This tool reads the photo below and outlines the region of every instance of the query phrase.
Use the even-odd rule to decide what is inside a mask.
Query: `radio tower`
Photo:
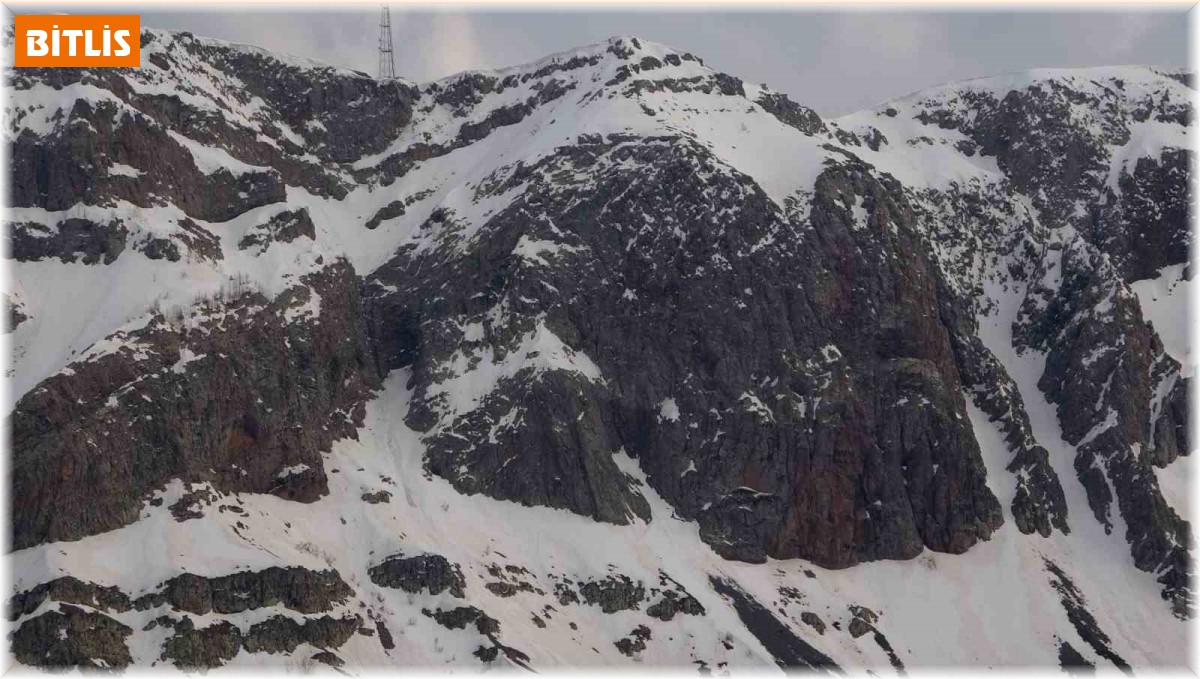
[[[379,79],[395,79],[395,70],[390,12],[388,5],[383,5],[381,15],[379,45]]]

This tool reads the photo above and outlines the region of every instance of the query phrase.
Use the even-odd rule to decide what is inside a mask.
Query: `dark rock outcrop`
[[[144,502],[173,479],[210,484],[219,491],[268,493],[298,501],[313,501],[327,491],[321,455],[337,437],[354,436],[362,403],[378,383],[359,299],[359,281],[350,265],[340,260],[304,277],[301,282],[271,301],[242,282],[233,281],[229,292],[189,309],[155,313],[143,327],[116,333],[105,341],[116,349],[87,356],[22,397],[12,416],[13,545],[18,549],[48,541],[76,539],[131,523],[140,515]]]
[[[51,668],[67,668],[72,667],[117,669],[127,667],[132,661],[125,639],[133,632],[131,628],[105,615],[65,604],[22,623],[12,635],[12,652],[17,661],[23,664]]]
[[[64,262],[80,261],[85,264],[111,264],[126,249],[129,231],[118,218],[103,224],[80,218],[71,218],[60,221],[54,227],[32,222],[6,223],[5,228],[10,244],[10,256],[17,261],[38,261],[49,258],[56,258]]]
[[[624,39],[508,72],[463,74],[423,86],[273,57],[259,50],[147,30],[144,69],[21,69],[7,76],[13,100],[38,87],[66,93],[61,110],[13,107],[7,139],[12,206],[28,213],[6,231],[13,259],[48,267],[74,263],[89,275],[121,275],[142,256],[158,271],[248,271],[247,258],[303,252],[266,294],[241,274],[186,308],[150,308],[22,396],[12,412],[12,549],[98,535],[161,511],[191,530],[216,513],[252,520],[226,493],[256,493],[313,503],[329,492],[323,453],[363,425],[364,405],[390,370],[405,370],[406,424],[421,435],[425,469],[464,493],[572,512],[611,524],[687,520],[720,556],[753,563],[801,557],[828,568],[970,549],[1002,525],[1003,513],[987,482],[1016,485],[1011,511],[1024,540],[1070,531],[1063,482],[1083,484],[1093,518],[1109,529],[1124,524],[1134,565],[1156,577],[1176,616],[1192,616],[1190,527],[1164,500],[1154,473],[1189,452],[1188,380],[1145,319],[1127,284],[1189,259],[1190,151],[1172,148],[1114,163],[1141,123],[1188,125],[1192,107],[1162,87],[1126,92],[1123,83],[1046,78],[1004,93],[964,85],[894,105],[954,134],[896,139],[896,107],[852,129],[732,76],[697,69],[698,58]],[[362,600],[363,618],[340,610],[356,594],[337,572],[277,567],[210,577],[181,573],[136,600],[115,588],[63,576],[14,595],[9,608],[16,659],[32,665],[123,667],[131,662],[121,613],[159,609],[144,630],[171,628],[161,658],[184,668],[220,667],[240,653],[294,653],[304,643],[326,650],[310,658],[338,667],[337,649],[358,633],[397,648],[382,611]],[[545,584],[523,567],[491,564],[483,598],[505,607],[547,596],[617,617],[631,611],[665,622],[707,611],[663,572],[656,587],[616,572]],[[802,186],[761,185],[702,135],[678,125],[687,100],[709,100],[804,145],[815,169]],[[630,98],[627,109],[659,131],[568,135],[472,183],[415,180],[422,163],[452,154],[502,158],[483,142],[542,130],[600,99]],[[1039,387],[1055,408],[1079,478],[1059,479],[1033,429],[1020,389],[981,327],[1006,300],[989,298],[987,285],[1028,292],[1012,330],[1013,349],[1046,357]],[[823,619],[807,609],[789,623],[729,579],[709,582],[780,665],[835,670],[832,660],[798,635],[825,634]],[[365,573],[377,587],[466,599],[464,570],[439,554],[391,555]],[[957,153],[1001,174],[912,188],[865,161],[904,146]],[[530,660],[499,640],[500,622],[474,605],[422,612],[470,642],[483,662]],[[1064,569],[1045,564],[1074,630],[1099,656],[1128,671]],[[364,281],[344,259],[325,263],[313,215],[329,238],[340,228],[395,229],[356,234],[400,249],[363,256],[374,268]],[[855,605],[838,643],[877,644],[898,672],[905,668],[873,611]],[[968,399],[999,429],[1010,475],[988,480]],[[349,500],[373,520],[392,513],[391,492],[354,478]],[[615,644],[628,657],[646,650],[651,629],[640,624]],[[550,605],[526,611],[540,630],[555,624]],[[1057,647],[1064,666],[1087,661],[1065,641]],[[674,516],[651,515],[650,490],[667,501]],[[16,303],[5,309],[11,330],[31,312]],[[226,262],[222,243],[251,223]],[[297,194],[315,195],[311,209],[283,204]],[[179,73],[222,74],[202,86]],[[254,621],[209,619],[252,611]],[[56,312],[31,293],[37,315]],[[351,194],[362,209],[334,209]],[[409,128],[428,113],[436,124]]]
[[[404,249],[371,276],[372,324],[383,369],[411,364],[415,391],[407,422],[427,435],[429,469],[465,492],[558,507],[619,524],[648,513],[636,487],[617,467],[610,453],[623,447],[682,516],[699,520],[703,537],[726,557],[755,561],[801,556],[835,568],[877,558],[910,558],[925,547],[960,553],[1001,525],[1000,508],[984,482],[984,469],[965,412],[959,373],[947,328],[938,320],[938,271],[925,254],[901,188],[852,157],[834,161],[818,181],[807,224],[790,223],[753,183],[683,138],[628,141],[617,136],[564,149],[533,167],[517,166],[490,187],[496,193],[523,182],[527,191],[483,226],[466,257],[456,250],[454,215],[435,216],[427,225],[445,245],[413,255]],[[466,409],[450,400],[449,361],[462,354],[510,365],[493,391]],[[545,362],[525,344],[546,339],[564,347]],[[645,228],[646,214],[676,228]],[[661,416],[668,401],[683,415]],[[580,186],[561,179],[583,173]],[[506,309],[500,323],[488,311]],[[466,340],[467,325],[482,331]]]
[[[1087,607],[1085,598],[1068,575],[1055,563],[1048,559],[1044,559],[1045,568],[1051,577],[1051,586],[1060,594],[1060,602],[1079,636],[1099,655],[1127,674],[1132,675],[1131,668],[1125,660],[1112,650],[1110,638],[1100,628],[1096,620]]]
[[[578,588],[582,601],[587,604],[600,607],[604,613],[613,613],[623,610],[638,610],[646,595],[645,586],[640,582],[635,582],[623,575],[609,576],[603,579],[584,582],[580,584]]]
[[[217,622],[203,628],[198,628],[190,617],[185,617],[181,620],[173,623],[174,634],[165,641],[161,658],[171,662],[178,667],[186,669],[204,669],[222,666],[237,655],[241,649],[242,636],[238,627],[227,621]]]
[[[464,606],[448,610],[439,609],[431,612],[424,609],[423,613],[432,618],[439,624],[449,629],[465,629],[470,623],[474,625],[479,633],[486,636],[498,633],[500,626],[499,622],[475,606]]]
[[[435,611],[422,610],[423,614],[434,619],[437,623],[450,630],[462,630],[472,624],[478,634],[487,638],[489,644],[479,646],[473,654],[484,662],[494,662],[502,653],[509,661],[528,670],[529,657],[524,652],[506,645],[499,640],[500,622],[479,608],[472,606],[464,606],[448,610],[439,609]]]
[[[1118,193],[1108,187],[1112,149],[1130,142],[1132,126],[1148,120],[1184,126],[1192,117],[1191,103],[1185,98],[1173,98],[1166,87],[1131,95],[1116,81],[1076,88],[1055,78],[997,95],[967,89],[956,102],[926,101],[917,116],[922,122],[959,130],[973,141],[983,156],[993,156],[1016,190],[1030,197],[1042,221],[1053,227],[1071,224],[1102,250],[1111,254],[1126,281],[1152,277],[1164,265],[1186,262],[1190,236],[1186,215],[1190,192],[1186,169],[1190,153],[1184,149],[1165,148],[1160,158],[1139,158],[1132,168],[1118,168]],[[1073,111],[1086,107],[1091,116],[1081,120]]]
[[[1073,647],[1067,641],[1060,641],[1058,649],[1059,663],[1061,668],[1070,675],[1090,675],[1095,673],[1095,665],[1089,662]]]
[[[302,624],[289,617],[280,615],[255,624],[244,634],[242,641],[244,649],[250,653],[293,653],[302,642],[323,649],[337,649],[348,641],[361,626],[363,620],[357,616],[348,616],[336,618],[327,615],[316,618],[308,618]]]
[[[455,598],[465,598],[465,580],[459,567],[440,555],[428,554],[409,557],[398,554],[390,557],[369,569],[369,576],[372,582],[380,586],[403,590],[410,593],[425,591],[435,595],[447,590]]]
[[[163,259],[173,262],[178,262],[185,256],[203,261],[218,262],[224,257],[218,237],[189,218],[183,218],[176,221],[176,231],[166,236],[145,236],[135,243],[135,248],[151,259]]]
[[[725,579],[710,576],[710,581],[715,591],[730,601],[745,626],[763,645],[774,658],[776,663],[783,668],[800,668],[825,673],[840,673],[839,667],[827,656],[796,635],[769,610],[735,584]]]
[[[870,609],[862,606],[852,605],[849,608],[852,615],[852,619],[847,629],[852,637],[858,638],[875,629],[874,625],[878,620],[878,615]]]
[[[0,329],[0,333],[6,334],[11,333],[30,317],[19,295],[4,293],[0,293]]]
[[[289,243],[301,237],[306,237],[310,240],[316,240],[315,227],[306,209],[302,208],[294,211],[286,210],[274,215],[265,222],[254,227],[239,241],[238,246],[241,250],[254,249],[258,254],[267,249],[272,242],[282,242]]]
[[[781,93],[763,92],[755,102],[781,122],[809,135],[813,135],[828,131],[824,123],[816,112],[809,108],[796,103]]]
[[[819,635],[824,635],[826,628],[825,624],[818,614],[810,611],[805,611],[801,613],[801,620],[806,624],[813,628]]]
[[[121,109],[115,102],[103,101],[95,104],[79,98],[70,110],[64,125],[53,135],[39,137],[26,129],[9,143],[13,206],[38,207],[53,211],[64,210],[80,202],[91,205],[104,205],[122,199],[140,207],[152,207],[166,198],[192,218],[217,222],[226,221],[252,208],[285,200],[284,182],[278,172],[259,168],[236,173],[223,166],[208,174],[196,163],[189,148],[172,136],[172,131],[144,114]],[[98,173],[96,167],[108,167],[116,163],[139,169],[138,176]]]
[[[1129,282],[1158,277],[1159,270],[1168,265],[1186,263],[1192,236],[1189,226],[1189,210],[1195,202],[1191,192],[1189,168],[1193,162],[1193,154],[1189,150],[1166,148],[1160,157],[1141,157],[1133,164],[1132,171],[1126,166],[1117,180],[1118,193],[1108,187],[1102,206],[1094,210],[1091,228],[1086,232],[1101,251],[1109,254],[1122,277]]]
[[[104,586],[82,581],[72,576],[63,576],[16,594],[9,601],[7,614],[9,622],[15,622],[25,615],[33,613],[46,601],[60,602],[85,606],[104,612],[123,612],[131,609],[134,605],[129,596],[116,587]]]
[[[405,201],[398,200],[390,203],[381,208],[364,224],[365,228],[373,230],[379,226],[383,221],[395,218],[404,215],[406,210],[406,206]]]
[[[673,591],[665,591],[660,600],[649,606],[646,610],[647,614],[664,621],[671,621],[676,614],[695,615],[705,615],[705,610],[698,600],[684,592],[682,596]]]
[[[630,632],[629,636],[621,638],[614,644],[621,653],[631,657],[646,649],[646,642],[652,638],[651,630],[644,625],[640,625]]]
[[[1152,467],[1166,464],[1188,448],[1186,412],[1175,405],[1183,383],[1179,364],[1164,351],[1159,339],[1143,319],[1135,296],[1124,286],[1104,255],[1079,238],[1056,249],[1045,249],[1042,268],[1057,270],[1058,286],[1031,288],[1016,327],[1021,341],[1046,352],[1045,369],[1038,386],[1056,406],[1064,438],[1078,449],[1074,465],[1096,519],[1111,531],[1114,499],[1124,521],[1134,563],[1139,569],[1154,573],[1177,616],[1190,617],[1195,603],[1190,584],[1190,526],[1164,500]]]
[[[251,208],[284,200],[284,185],[301,186],[315,194],[344,197],[348,190],[336,172],[328,172],[326,164],[350,163],[366,154],[380,152],[411,120],[413,103],[421,96],[417,89],[398,80],[380,81],[363,74],[317,65],[282,61],[260,50],[195,38],[189,34],[144,30],[142,37],[152,69],[26,69],[11,76],[11,87],[18,93],[43,83],[59,89],[78,83],[105,91],[113,99],[95,103],[81,98],[54,116],[54,128],[49,134],[35,134],[27,129],[9,142],[14,205],[63,209],[77,202],[102,206],[121,199],[145,208],[168,200],[193,218],[223,222]],[[211,92],[173,78],[174,71],[199,68],[224,73],[224,81]],[[214,166],[211,154],[193,157],[192,145],[207,147],[231,158]],[[257,106],[261,112],[251,118],[222,114],[232,106]],[[181,94],[146,93],[146,89],[179,88]],[[111,171],[118,163],[134,171]],[[212,108],[194,101],[207,98]],[[19,117],[33,112],[19,109]]]
[[[380,490],[378,491],[365,493],[361,495],[361,500],[369,504],[385,504],[390,503],[391,493],[385,490]]]
[[[211,613],[230,614],[280,605],[297,612],[309,614],[329,611],[336,605],[343,603],[355,593],[334,570],[314,571],[298,567],[273,567],[258,571],[247,571],[211,578],[186,573],[172,578],[163,584],[157,592],[140,597],[134,604],[140,610],[166,605],[177,611],[200,615]]]
[[[342,668],[346,663],[340,657],[333,653],[328,651],[322,651],[312,656],[312,660],[328,665],[335,668]]]

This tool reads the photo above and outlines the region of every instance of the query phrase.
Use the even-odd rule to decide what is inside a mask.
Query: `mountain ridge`
[[[479,660],[520,666],[623,661],[902,666],[943,662],[1173,664],[1191,612],[1189,527],[1157,483],[1187,455],[1189,359],[1170,354],[1141,311],[1163,312],[1140,283],[1186,263],[1191,107],[1185,78],[1120,67],[1106,85],[1076,73],[1004,92],[950,85],[833,120],[666,47],[622,37],[502,71],[471,72],[421,85],[296,64],[174,33],[145,31],[141,71],[9,72],[4,126],[14,180],[9,241],[15,276],[14,528],[19,661],[28,664],[171,664],[182,667],[348,657],[354,665]],[[352,593],[284,622],[273,603],[215,606],[219,593],[279,582],[274,566],[326,573]],[[85,565],[96,554],[202,537],[217,553],[182,548],[142,574],[138,564]],[[915,630],[923,599],[970,628],[951,649]],[[1028,583],[1007,603],[972,588],[969,568],[997,582]],[[527,521],[552,556],[524,553]],[[654,537],[632,560],[617,547],[637,535]],[[971,601],[1007,612],[984,624]],[[912,599],[869,581],[912,586]],[[1050,613],[1030,603],[1045,596],[1061,604]],[[300,598],[327,574],[294,585]],[[269,633],[288,641],[264,654]],[[352,522],[361,545],[339,537]],[[575,533],[608,547],[595,554]],[[571,629],[548,623],[561,610]]]

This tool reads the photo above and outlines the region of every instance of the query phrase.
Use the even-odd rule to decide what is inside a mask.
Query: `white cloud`
[[[1147,63],[1175,66],[1187,63],[1187,34],[1181,11],[1056,11],[1022,10],[999,11],[883,10],[879,8],[720,10],[522,10],[518,9],[392,6],[397,74],[420,83],[465,70],[510,66],[619,34],[633,34],[692,52],[716,68],[754,83],[764,82],[826,115],[842,114],[947,81],[1043,66],[1076,66]],[[142,12],[144,24],[263,46],[374,74],[377,69],[378,6],[271,7],[255,5],[251,10],[214,6],[164,9],[150,8]],[[63,5],[62,11],[100,13],[118,7]],[[22,5],[9,5],[10,11],[22,13]]]
[[[459,12],[439,12],[431,16],[431,29],[428,34],[429,61],[427,71],[437,77],[442,77],[463,71],[492,68],[491,63],[481,48],[479,39],[476,33],[475,19],[470,15]]]

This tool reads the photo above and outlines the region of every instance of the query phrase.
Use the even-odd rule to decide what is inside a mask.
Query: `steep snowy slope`
[[[431,84],[392,82],[186,34],[144,31],[141,70],[12,70],[3,123],[10,165],[12,520],[11,648],[19,664],[202,667],[254,665],[587,665],[638,662],[720,670],[777,665],[901,670],[908,665],[1080,665],[1142,669],[1183,666],[1192,611],[1181,458],[1189,453],[1186,390],[1194,366],[1180,319],[1187,300],[1191,76],[1139,67],[1036,72],[944,86],[835,121],[665,46],[622,37],[507,70],[463,73]]]
[[[1035,273],[1042,281],[1028,279],[1019,310],[1013,316],[994,318],[1006,331],[999,337],[980,336],[999,357],[1011,349],[1024,358],[1003,361],[1030,401],[1037,405],[1041,391],[1057,409],[1066,439],[1078,448],[1073,461],[1094,516],[1111,532],[1113,494],[1127,523],[1125,533],[1140,568],[1159,572],[1168,592],[1185,586],[1187,527],[1169,511],[1151,477],[1155,467],[1165,467],[1187,448],[1186,395],[1191,366],[1180,366],[1179,331],[1173,333],[1174,352],[1143,324],[1143,306],[1163,324],[1162,305],[1138,293],[1163,271],[1168,280],[1187,260],[1190,197],[1187,136],[1192,114],[1190,76],[1126,66],[1079,72],[1047,70],[936,88],[843,121],[864,136],[876,132],[891,143],[927,150],[921,163],[941,165],[951,146],[958,155],[994,157],[1005,191],[1020,191],[1029,208],[1030,232],[1041,251]],[[1003,298],[1007,281],[983,270],[983,279],[966,274],[975,286],[981,279],[990,305]],[[1178,296],[1169,317],[1187,319],[1186,298]],[[1018,257],[1015,266],[1027,266],[1030,257]],[[958,264],[966,272],[971,261]]]

